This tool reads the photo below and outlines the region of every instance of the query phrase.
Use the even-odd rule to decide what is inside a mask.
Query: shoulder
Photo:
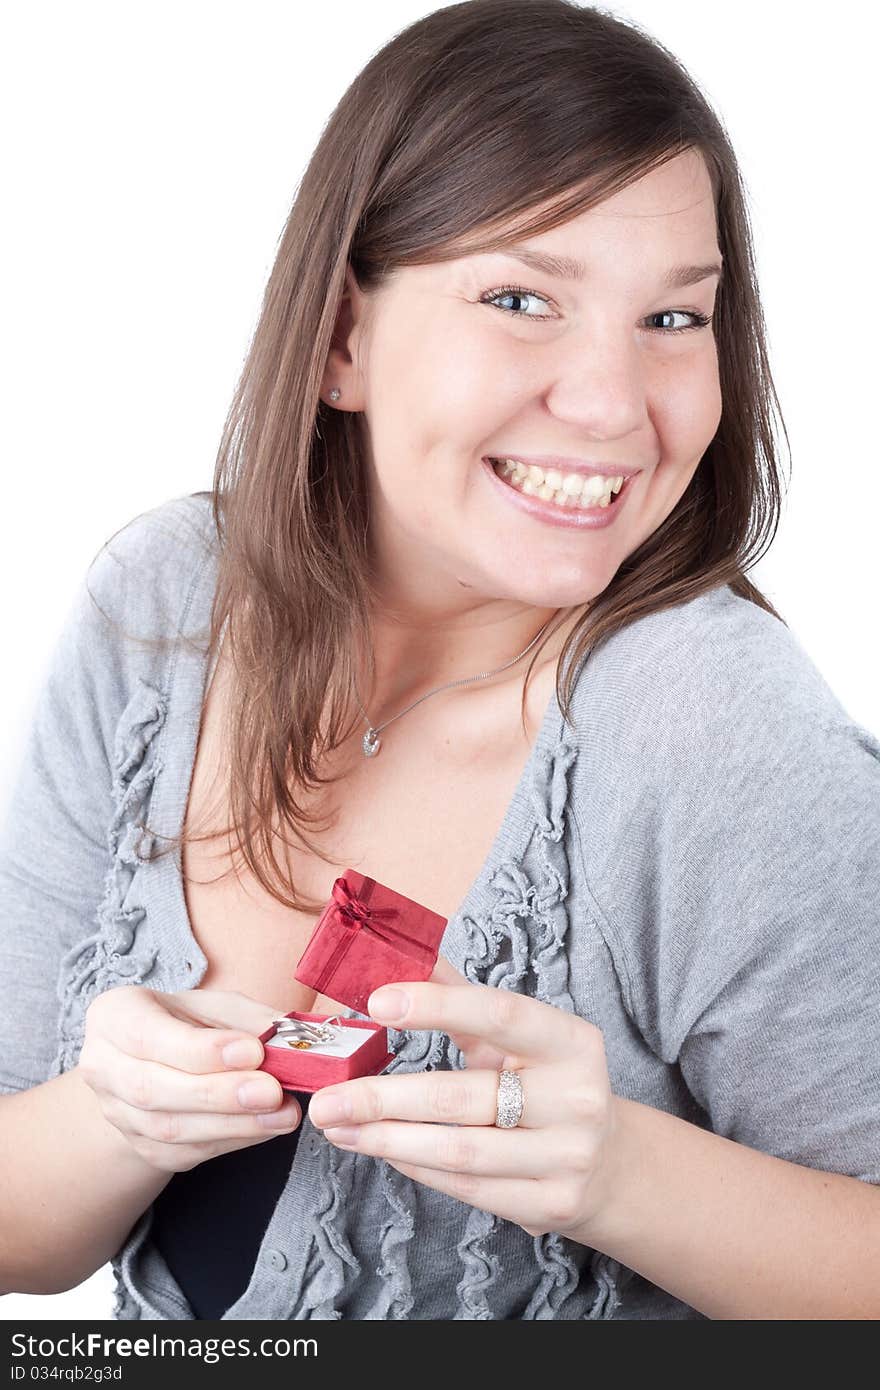
[[[770,613],[739,596],[725,584],[688,602],[635,621],[590,654],[579,673],[572,700],[574,735],[590,776],[641,786],[674,780],[681,790],[690,777],[696,784],[711,782],[713,769],[736,766],[755,770],[799,748],[801,755],[830,728],[859,730],[792,630]]]
[[[62,717],[64,727],[76,728],[81,739],[93,732],[112,761],[120,724],[133,726],[144,718],[144,710],[159,706],[184,653],[189,661],[203,661],[207,650],[219,547],[213,522],[210,494],[201,493],[175,498],[130,520],[107,540],[89,566],[74,597],[52,659],[44,700],[54,706],[54,729]]]
[[[589,656],[578,682],[578,703],[612,722],[619,736],[630,730],[637,740],[647,735],[653,744],[660,722],[665,730],[709,731],[729,722],[735,711],[760,713],[762,725],[797,713],[824,722],[848,718],[844,709],[792,630],[770,613],[736,594],[726,584],[683,604],[636,620]]]
[[[199,575],[217,558],[217,540],[209,492],[176,497],[131,519],[107,540],[89,567],[84,586],[109,621],[126,623],[133,631],[157,637],[173,635],[168,630],[177,626],[191,600],[191,591]]]
[[[853,721],[794,633],[779,619],[723,586],[686,603],[636,621],[591,653],[579,673],[572,699],[572,736],[578,752],[573,794],[597,829],[591,841],[600,871],[615,852],[613,837],[624,829],[623,821],[645,833],[656,833],[660,822],[686,824],[695,817],[729,826],[739,816],[741,833],[772,806],[777,817],[782,803],[795,815],[809,793],[835,786],[834,764],[855,763],[869,784],[880,774],[880,741]],[[597,828],[608,826],[605,838]]]

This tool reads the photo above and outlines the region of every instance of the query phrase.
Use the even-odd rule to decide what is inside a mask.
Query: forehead
[[[714,228],[714,208],[713,191],[708,169],[702,156],[697,150],[687,150],[642,176],[600,203],[586,214],[597,219],[658,218],[693,216],[695,220],[707,219]]]
[[[591,256],[612,263],[629,252],[637,259],[649,261],[718,260],[717,229],[713,190],[708,170],[702,157],[697,151],[685,151],[602,201],[549,230],[538,233],[525,230],[540,214],[553,211],[550,203],[542,204],[504,228],[496,227],[491,235],[475,236],[461,241],[456,265],[469,264],[475,257],[502,252],[502,239],[565,258],[577,259],[587,271]],[[571,268],[571,278],[577,278],[577,268]]]

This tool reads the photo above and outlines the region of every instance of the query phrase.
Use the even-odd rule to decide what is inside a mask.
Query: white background
[[[245,3],[36,3],[7,5],[0,35],[0,113],[4,135],[6,213],[0,225],[5,439],[0,512],[0,587],[6,655],[0,693],[0,803],[7,795],[38,684],[76,586],[102,543],[129,518],[171,497],[209,487],[220,432],[293,192],[328,114],[359,69],[395,32],[438,5],[337,0],[332,7],[254,0]],[[719,113],[741,160],[750,200],[773,369],[792,443],[792,481],[776,543],[754,574],[853,718],[880,733],[875,570],[880,464],[875,425],[878,298],[874,177],[877,139],[874,6],[849,5],[832,24],[823,6],[743,0],[723,14],[703,0],[643,0],[612,11],[647,28],[685,63]],[[112,1281],[107,1267],[76,1289],[60,1296],[0,1298],[0,1319],[109,1317]]]

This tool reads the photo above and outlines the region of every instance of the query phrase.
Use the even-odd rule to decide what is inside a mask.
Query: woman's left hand
[[[574,1014],[512,991],[469,983],[445,962],[431,981],[385,986],[371,994],[368,1012],[376,1021],[411,1030],[437,1029],[449,1034],[465,1054],[467,1068],[363,1077],[321,1089],[310,1102],[309,1117],[338,1148],[382,1158],[411,1179],[516,1223],[532,1236],[554,1232],[588,1244],[591,1225],[606,1209],[612,1194],[617,1111],[608,1076],[602,1031]],[[499,1071],[517,1071],[523,1088],[523,1110],[516,1128],[495,1127]],[[455,978],[463,983],[437,983],[438,972],[444,979]]]

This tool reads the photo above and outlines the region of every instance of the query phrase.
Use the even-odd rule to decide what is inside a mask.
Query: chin
[[[528,587],[519,585],[514,589],[508,590],[500,584],[491,596],[495,598],[503,598],[539,609],[575,609],[591,602],[603,589],[613,576],[609,576],[609,580],[602,584],[582,577],[578,582],[549,584],[545,581]]]
[[[606,588],[613,578],[620,561],[602,566],[595,564],[565,567],[564,572],[558,573],[548,572],[549,567],[545,565],[542,573],[536,576],[535,583],[526,587],[519,586],[524,600],[537,606],[569,609],[591,602]]]

